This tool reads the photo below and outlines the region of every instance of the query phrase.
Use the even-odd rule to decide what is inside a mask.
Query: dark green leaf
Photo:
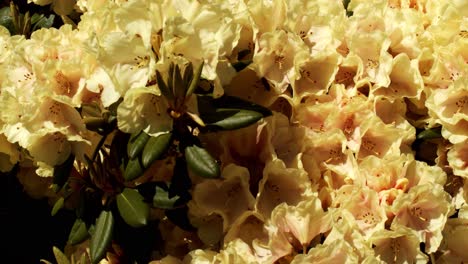
[[[246,68],[246,67],[252,63],[252,61],[250,60],[245,60],[243,61],[239,61],[235,63],[232,65],[237,72],[239,72]]]
[[[204,64],[204,61],[202,61],[195,70],[193,74],[193,78],[191,80],[186,93],[186,97],[189,97],[194,91],[197,88],[201,75]]]
[[[108,125],[106,120],[105,120],[101,117],[86,117],[82,119],[87,129],[95,132],[102,133],[106,129],[107,125]]]
[[[140,133],[135,133],[131,136],[129,141],[127,145],[127,153],[130,159],[135,159],[143,150],[150,137],[148,134],[143,131],[138,132]]]
[[[158,186],[156,186],[155,194],[153,198],[153,206],[158,208],[165,209],[173,209],[178,201],[180,200],[180,196],[176,196],[170,197],[168,190],[166,190]]]
[[[124,179],[128,181],[135,179],[143,175],[144,171],[144,170],[139,158],[135,158],[128,161],[127,165],[124,172]]]
[[[111,243],[114,224],[114,218],[111,211],[107,211],[103,210],[97,219],[94,232],[91,238],[90,245],[90,250],[91,260],[93,264],[98,263],[104,256],[108,247],[109,247]]]
[[[62,197],[60,197],[55,203],[52,209],[51,214],[53,216],[55,216],[58,211],[63,208],[64,204],[64,198]]]
[[[157,70],[156,72],[156,77],[158,86],[161,92],[161,94],[165,96],[167,100],[172,101],[174,98],[173,92],[172,92],[164,81],[161,75]]]
[[[152,162],[153,162],[161,157],[166,151],[169,147],[171,142],[172,134],[170,131],[169,133],[163,134],[156,137],[151,137],[146,144],[143,151],[142,156],[142,163],[144,168],[146,168],[150,166]]]
[[[216,112],[202,117],[209,126],[215,126],[220,128],[224,130],[232,130],[241,128],[246,127],[250,125],[255,123],[263,117],[261,113],[249,110],[237,109],[217,109]]]
[[[185,88],[184,94],[186,95],[186,93],[189,87],[190,83],[193,78],[193,65],[190,61],[186,67],[185,66],[183,77],[183,81]]]
[[[0,25],[5,27],[6,28],[7,28],[11,35],[17,34],[13,23],[13,20],[10,14],[10,9],[9,7],[5,7],[1,9],[0,10]]]
[[[179,105],[183,103],[185,95],[186,89],[185,85],[184,85],[179,66],[176,64],[174,68],[173,75],[173,80],[172,78],[173,83],[172,85],[174,94],[176,102],[175,107],[179,109]]]
[[[262,106],[242,99],[237,97],[225,95],[221,97],[216,99],[213,99],[213,106],[216,108],[225,108],[238,109],[249,110],[261,113],[264,117],[272,115],[272,113],[269,109]]]
[[[119,210],[120,214],[125,222],[129,225],[133,227],[141,227],[146,225],[148,221],[150,208],[148,204],[144,202],[144,198],[137,190],[129,188],[125,188],[121,194],[117,195],[117,206]]]
[[[54,189],[56,193],[57,192],[60,191],[63,186],[67,181],[70,175],[73,165],[75,159],[75,155],[70,155],[67,159],[66,161],[61,164],[54,167],[53,178]]]
[[[211,155],[209,154],[207,150],[203,148],[195,145],[185,147],[185,157],[189,168],[198,175],[207,178],[218,178],[220,175],[220,170],[218,165]]]
[[[58,264],[70,264],[70,262],[65,254],[58,248],[54,246],[53,248],[53,252],[56,260]]]
[[[74,223],[72,227],[68,238],[68,242],[72,245],[76,245],[76,244],[80,243],[90,236],[87,229],[86,224],[82,219],[78,218],[77,218]]]
[[[425,140],[430,139],[439,138],[443,137],[441,135],[441,127],[437,127],[429,129],[428,129],[421,132],[417,135],[417,139],[421,139]]]

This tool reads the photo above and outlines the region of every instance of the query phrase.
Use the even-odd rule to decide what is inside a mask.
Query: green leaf
[[[204,64],[204,61],[202,61],[195,70],[193,74],[193,78],[191,80],[186,93],[186,97],[189,97],[194,91],[197,88],[201,75]]]
[[[51,214],[53,216],[55,216],[58,211],[63,208],[64,204],[64,198],[62,197],[60,197],[55,203],[52,209]]]
[[[442,137],[441,132],[441,127],[436,127],[434,128],[428,129],[421,132],[417,135],[417,139],[427,140],[428,139],[440,138]]]
[[[163,134],[156,137],[151,137],[146,144],[143,151],[142,156],[142,163],[144,168],[146,168],[150,166],[152,162],[153,162],[161,157],[166,151],[169,147],[171,142],[172,134],[170,131],[169,133]]]
[[[146,144],[150,138],[150,136],[143,131],[140,131],[140,132],[132,134],[129,141],[127,145],[127,153],[130,159],[135,159],[143,150]]]
[[[207,178],[218,178],[220,175],[220,170],[218,165],[211,155],[209,154],[207,150],[203,148],[195,145],[185,147],[185,156],[188,167],[194,172],[198,175]]]
[[[125,180],[128,181],[135,179],[143,175],[144,171],[144,169],[141,163],[139,158],[135,158],[128,161],[128,162],[123,175]]]
[[[43,28],[51,28],[54,23],[55,15],[51,14],[48,18],[44,16],[39,19],[36,23],[33,22],[34,25],[32,30],[34,31]]]
[[[70,262],[65,254],[58,248],[54,246],[53,248],[53,252],[56,260],[58,264],[70,264]]]
[[[88,237],[89,237],[89,233],[87,229],[86,224],[82,219],[78,218],[77,218],[74,223],[72,227],[68,238],[68,242],[72,245],[75,245],[82,242],[83,241]]]
[[[249,110],[261,113],[264,117],[272,115],[272,114],[271,110],[262,106],[242,99],[237,97],[225,95],[221,97],[216,99],[211,99],[211,104],[212,104],[214,108],[238,109]]]
[[[17,34],[13,23],[13,20],[10,14],[10,7],[5,7],[1,9],[0,10],[0,25],[5,27],[6,28],[7,28],[11,35]]]
[[[102,133],[108,125],[106,120],[105,120],[101,117],[85,117],[84,116],[83,121],[87,129],[95,132]]]
[[[174,68],[172,81],[173,81],[172,87],[173,87],[175,98],[176,103],[175,104],[175,108],[178,109],[181,103],[182,104],[183,103],[185,96],[186,88],[183,82],[179,66],[176,64]]]
[[[184,88],[185,88],[184,93],[185,95],[183,96],[186,96],[186,93],[189,87],[190,83],[193,78],[193,65],[190,61],[186,67],[185,66],[183,77]]]
[[[239,61],[235,63],[232,65],[234,69],[238,72],[242,71],[245,68],[252,63],[252,60],[242,60],[244,61]]]
[[[91,238],[90,244],[90,248],[91,262],[94,264],[98,263],[104,256],[108,247],[109,247],[111,243],[114,224],[114,218],[111,211],[107,211],[103,210],[100,214],[96,221],[95,230]]]
[[[75,155],[70,155],[67,159],[66,161],[61,164],[54,167],[53,178],[54,189],[56,193],[57,192],[60,191],[69,178],[73,165],[75,159]]]
[[[158,86],[162,94],[163,95],[165,96],[167,100],[172,101],[174,98],[173,92],[172,92],[164,81],[159,71],[156,71],[156,77]]]
[[[135,189],[125,188],[122,193],[117,195],[117,206],[119,210],[120,214],[125,222],[129,225],[133,227],[141,227],[146,225],[148,221],[150,208],[148,204],[144,202],[143,196]]]
[[[158,208],[165,209],[173,209],[175,206],[178,200],[180,200],[180,197],[176,195],[176,196],[171,197],[169,194],[168,190],[166,190],[160,187],[161,186],[156,186],[155,194],[153,198],[153,206]]]
[[[232,130],[241,128],[246,127],[254,123],[264,117],[261,113],[249,110],[237,109],[216,109],[216,112],[209,115],[203,117],[208,126],[215,126],[220,128],[224,130]]]

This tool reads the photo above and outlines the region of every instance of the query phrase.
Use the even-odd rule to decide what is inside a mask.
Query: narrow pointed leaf
[[[272,114],[271,110],[262,106],[242,99],[234,96],[223,95],[222,97],[215,99],[208,100],[208,101],[214,108],[237,109],[249,110],[261,113],[264,117],[272,115]]]
[[[103,210],[100,214],[96,222],[95,229],[90,242],[90,248],[91,262],[94,264],[98,263],[104,256],[108,247],[109,247],[111,243],[114,224],[114,218],[111,211],[107,211]]]
[[[144,202],[144,197],[135,189],[125,188],[121,194],[117,195],[117,206],[119,210],[120,214],[125,222],[129,225],[133,227],[141,227],[146,225],[148,221],[150,208],[148,204]]]
[[[135,159],[143,150],[145,145],[150,138],[150,136],[146,133],[143,131],[138,132],[140,133],[136,133],[132,135],[127,145],[127,153],[130,159]]]
[[[218,178],[220,174],[220,170],[218,165],[211,155],[209,154],[207,150],[196,145],[192,145],[185,148],[185,157],[189,168],[198,175],[207,178]]]
[[[56,260],[58,264],[70,264],[70,262],[65,254],[58,248],[54,246],[53,248],[53,252]]]
[[[53,178],[53,183],[55,187],[54,188],[56,192],[60,191],[60,190],[64,185],[67,181],[70,175],[73,165],[75,159],[75,155],[70,155],[65,162],[61,164],[54,167]]]
[[[205,117],[207,122],[209,126],[215,126],[220,128],[224,130],[232,130],[242,128],[250,125],[255,123],[264,116],[260,113],[255,111],[240,109],[216,109],[216,112],[209,115]]]
[[[82,219],[78,218],[77,218],[74,223],[72,227],[68,238],[68,242],[72,245],[76,245],[76,244],[80,243],[89,237],[89,233],[87,229],[86,224]]]
[[[172,91],[166,84],[163,79],[161,75],[157,70],[156,73],[156,77],[158,86],[162,94],[170,101],[172,101],[174,98],[173,92]]]
[[[421,132],[417,135],[417,139],[428,139],[441,138],[441,127],[437,127],[429,129],[428,129]]]
[[[174,208],[176,203],[180,198],[181,197],[177,196],[170,197],[169,192],[158,186],[156,186],[156,190],[155,194],[153,198],[153,206],[158,208],[165,209],[172,209]]]
[[[144,170],[139,158],[135,158],[128,161],[127,165],[124,172],[124,179],[128,181],[135,179],[143,175],[144,171]]]
[[[183,81],[185,90],[184,89],[184,93],[185,95],[189,87],[191,81],[193,77],[193,64],[190,62],[189,62],[184,71],[183,77]]]
[[[64,204],[64,198],[62,197],[60,197],[55,203],[52,209],[51,214],[53,216],[55,216],[58,211],[63,208]]]
[[[174,68],[173,77],[173,85],[174,93],[176,100],[176,108],[180,107],[179,106],[184,100],[186,89],[185,85],[184,85],[179,66],[176,64]]]
[[[196,68],[193,74],[193,78],[191,80],[186,93],[186,97],[189,97],[194,91],[197,88],[201,75],[204,64],[204,61],[202,61],[200,65]]]
[[[144,148],[142,155],[142,163],[144,168],[145,168],[149,167],[152,163],[153,162],[161,157],[166,151],[169,147],[171,142],[172,134],[172,133],[168,132],[170,133],[163,134],[156,137],[151,137],[148,141]]]

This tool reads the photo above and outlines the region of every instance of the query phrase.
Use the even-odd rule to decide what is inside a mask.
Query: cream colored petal
[[[258,193],[256,199],[255,207],[256,211],[263,215],[266,219],[270,218],[270,214],[276,206],[284,202],[289,205],[296,205],[301,201],[308,199],[312,191],[310,181],[305,171],[300,169],[290,168],[286,168],[284,162],[278,159],[266,163],[263,173],[263,179],[260,180]]]
[[[222,170],[222,179],[206,180],[200,183],[195,186],[192,194],[193,198],[189,204],[190,212],[196,216],[204,217],[214,213],[222,216],[223,220],[223,230],[226,232],[236,220],[238,218],[247,210],[253,209],[255,200],[249,190],[249,173],[247,169],[233,164],[229,164]]]
[[[157,95],[160,92],[153,87],[141,88],[131,89],[126,95],[124,99],[117,109],[117,117],[119,129],[127,133],[134,133],[143,130],[152,136],[156,136],[172,130],[173,119],[168,114],[169,105],[167,101],[164,97]]]
[[[452,207],[450,203],[450,197],[443,189],[441,185],[427,183],[427,184],[415,186],[409,190],[409,192],[401,195],[395,200],[392,207],[395,217],[392,223],[392,228],[396,229],[401,225],[411,228],[417,232],[420,242],[424,242],[426,252],[431,253],[435,252],[439,246],[442,240],[442,231],[449,215],[452,211]]]
[[[468,141],[465,141],[465,142],[454,144],[447,154],[447,158],[449,163],[453,170],[453,173],[458,176],[465,177],[463,178],[468,178]]]

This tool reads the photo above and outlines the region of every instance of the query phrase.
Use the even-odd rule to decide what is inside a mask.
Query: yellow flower
[[[460,143],[454,144],[452,148],[448,151],[447,155],[447,159],[451,168],[453,169],[453,173],[458,176],[464,177],[466,180],[468,177],[468,140],[465,141]]]
[[[387,263],[415,263],[422,264],[427,263],[428,257],[420,251],[419,240],[414,231],[401,225],[397,230],[381,230],[374,233],[370,240],[374,246],[375,244],[374,250],[379,259]]]
[[[259,184],[259,190],[256,198],[255,209],[267,219],[271,217],[270,216],[275,207],[282,203],[285,203],[289,205],[296,205],[301,201],[309,199],[312,192],[312,187],[306,172],[302,169],[290,168],[286,168],[284,162],[278,159],[266,163],[263,173],[263,177]]]
[[[283,202],[274,209],[271,215],[271,225],[277,226],[280,232],[284,232],[289,239],[291,244],[294,245],[297,241],[301,247],[307,247],[314,238],[318,235],[326,232],[332,228],[332,220],[330,212],[324,212],[322,208],[322,204],[319,198],[312,196],[310,199],[300,202],[296,205],[289,205]]]
[[[222,179],[206,180],[200,183],[195,186],[192,194],[193,198],[189,203],[190,212],[195,216],[202,217],[214,214],[220,215],[223,219],[223,230],[226,232],[239,217],[246,211],[254,208],[255,200],[249,190],[249,173],[247,169],[233,164],[230,164],[223,168]]]
[[[253,64],[249,67],[252,67],[260,77],[265,77],[270,82],[275,93],[282,94],[286,91],[287,87],[295,78],[294,68],[297,58],[307,56],[308,52],[307,48],[300,38],[296,35],[282,30],[277,30],[277,31],[265,33],[260,36],[253,59]]]
[[[416,60],[411,61],[407,54],[403,53],[393,58],[392,65],[392,70],[390,74],[390,79],[391,81],[388,87],[379,88],[373,91],[373,94],[378,95],[383,95],[387,98],[392,101],[403,97],[410,98],[418,98],[423,90],[423,83]]]
[[[367,239],[374,233],[380,230],[383,230],[387,218],[385,210],[380,204],[379,197],[377,192],[367,187],[360,187],[356,185],[345,185],[336,191],[337,196],[333,201],[334,205],[332,206],[339,208],[339,210],[345,210],[351,213],[354,218],[358,228]]]
[[[400,226],[405,226],[416,231],[418,236],[419,241],[425,243],[425,249],[427,253],[434,253],[438,248],[442,240],[442,231],[446,223],[448,217],[452,211],[450,196],[444,191],[442,186],[438,184],[425,183],[427,184],[417,185],[410,189],[408,193],[404,193],[397,197],[392,206],[392,210],[395,216],[393,220],[391,228],[395,230]]]

